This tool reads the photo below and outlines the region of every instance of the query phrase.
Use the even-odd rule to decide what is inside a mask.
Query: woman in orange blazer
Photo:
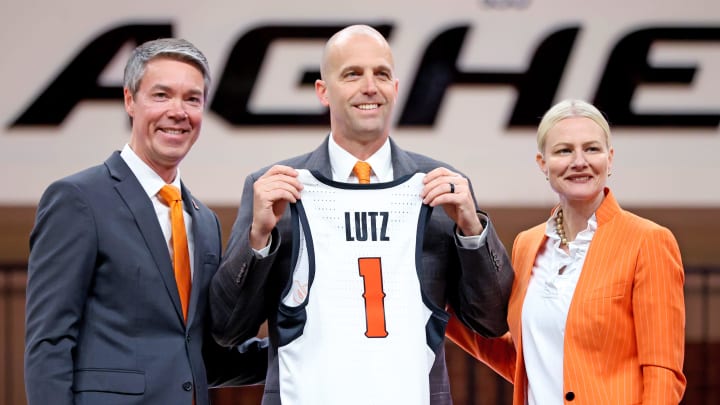
[[[620,208],[612,193],[605,185],[611,170],[614,152],[607,121],[595,107],[583,101],[567,100],[557,104],[546,113],[539,126],[537,163],[559,198],[548,221],[520,233],[514,241],[512,256],[515,278],[509,302],[508,319],[510,332],[498,339],[484,338],[471,332],[453,317],[447,329],[447,336],[465,350],[491,367],[514,385],[513,403],[518,405],[589,404],[678,404],[684,393],[686,380],[683,374],[685,312],[683,291],[684,273],[677,242],[669,230]]]

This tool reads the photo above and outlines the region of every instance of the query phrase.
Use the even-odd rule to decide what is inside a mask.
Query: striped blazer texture
[[[683,284],[684,273],[677,241],[668,229],[621,209],[610,191],[605,189],[606,197],[596,212],[598,227],[592,241],[570,306],[565,328],[563,373],[564,404],[678,404],[684,393],[686,380],[683,374],[685,315]],[[524,366],[521,327],[521,311],[536,256],[545,244],[545,222],[519,234],[515,240],[512,252],[512,263],[516,273],[509,303],[508,318],[510,332],[501,338],[489,339],[472,333],[453,317],[447,329],[448,338],[514,384],[513,404],[525,405],[527,400],[527,375]]]

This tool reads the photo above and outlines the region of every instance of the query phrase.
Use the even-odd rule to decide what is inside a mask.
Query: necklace
[[[563,225],[563,213],[562,209],[560,209],[557,214],[556,220],[556,224],[555,228],[556,232],[560,238],[561,246],[563,245],[568,246],[568,242]]]

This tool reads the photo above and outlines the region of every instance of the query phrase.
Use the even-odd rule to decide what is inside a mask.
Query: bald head
[[[323,54],[321,66],[321,79],[316,80],[315,85],[316,94],[323,105],[329,108],[331,133],[338,145],[359,159],[363,160],[370,156],[382,146],[389,135],[391,125],[391,118],[397,96],[399,80],[394,76],[394,64],[391,49],[384,37],[376,30],[366,25],[353,25],[339,31],[328,40]]]
[[[334,34],[327,42],[325,46],[320,67],[321,78],[324,80],[329,70],[333,54],[339,52],[351,39],[359,36],[363,36],[373,38],[382,46],[386,48],[392,62],[392,53],[389,45],[383,35],[375,29],[367,25],[353,25],[345,28]]]

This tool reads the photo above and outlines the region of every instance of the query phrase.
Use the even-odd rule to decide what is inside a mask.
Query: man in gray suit
[[[192,195],[181,181],[178,166],[198,138],[210,81],[207,59],[188,41],[177,39],[160,39],[143,44],[134,50],[125,68],[124,89],[125,108],[132,123],[130,142],[101,164],[52,183],[39,201],[35,226],[31,233],[27,291],[25,373],[28,405],[91,404],[186,404],[209,405],[208,382],[234,384],[259,383],[264,377],[267,355],[254,346],[243,351],[219,348],[209,335],[208,286],[221,258],[221,231],[216,215]],[[169,184],[181,192],[183,212],[177,211],[178,225],[184,221],[187,238],[189,294],[181,296],[174,272],[173,242],[168,203],[159,192]]]
[[[470,181],[447,164],[400,148],[390,138],[391,117],[398,90],[391,50],[383,36],[369,26],[350,26],[335,34],[326,44],[321,67],[321,79],[316,82],[316,92],[322,104],[330,108],[331,133],[317,150],[257,171],[246,178],[240,207],[224,259],[211,284],[210,301],[214,335],[221,344],[233,345],[255,335],[267,319],[271,346],[263,404],[310,403],[309,397],[334,399],[324,403],[371,403],[366,399],[378,386],[368,386],[364,375],[348,370],[338,373],[336,365],[344,360],[343,350],[350,352],[357,348],[340,342],[324,343],[318,351],[323,358],[307,358],[301,352],[297,358],[285,357],[288,327],[286,313],[280,314],[278,309],[292,287],[294,259],[292,228],[288,205],[299,200],[303,188],[296,169],[307,169],[340,183],[363,183],[352,169],[358,160],[371,164],[371,183],[384,183],[418,172],[426,173],[421,197],[433,210],[424,235],[418,278],[424,301],[412,305],[426,305],[433,315],[427,323],[440,326],[425,328],[428,347],[434,351],[426,381],[403,383],[405,388],[420,390],[428,386],[421,402],[435,405],[451,403],[443,344],[444,330],[450,314],[444,310],[448,304],[463,323],[484,336],[501,336],[506,330],[507,302],[514,275],[505,250],[487,216],[478,210]],[[331,373],[342,374],[360,395],[345,393],[320,378],[311,388],[295,386],[288,392],[298,375],[287,371],[289,361],[301,366],[307,362],[323,362]],[[396,375],[381,383],[394,388],[405,375]],[[311,306],[318,291],[312,288],[299,294],[309,296]],[[325,330],[346,326],[342,323],[322,325]],[[364,296],[357,295],[356,304],[362,306]],[[337,271],[353,271],[357,277],[357,269],[329,269]],[[365,330],[365,324],[356,326],[359,334]],[[380,345],[386,343],[379,338],[370,343]],[[389,364],[375,363],[376,371]],[[307,326],[313,321],[312,314],[308,311]],[[315,303],[321,307],[333,303]]]

